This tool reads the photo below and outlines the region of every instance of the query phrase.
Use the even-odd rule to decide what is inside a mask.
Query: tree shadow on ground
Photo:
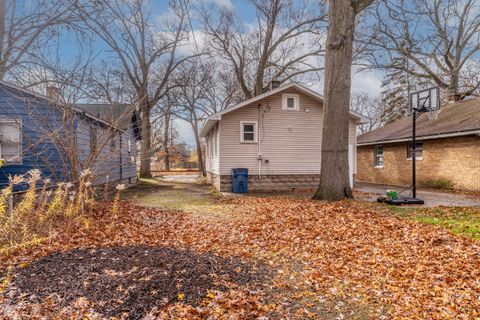
[[[128,320],[141,318],[154,307],[160,308],[179,299],[188,304],[197,305],[205,298],[209,290],[225,291],[231,288],[241,286],[254,286],[265,281],[269,272],[265,266],[246,263],[236,258],[224,258],[208,253],[199,254],[189,250],[182,250],[163,247],[129,246],[109,248],[77,249],[68,252],[56,253],[38,260],[16,272],[9,291],[13,301],[27,297],[30,301],[41,302],[52,294],[58,295],[64,307],[82,297],[94,303],[94,310],[106,316],[128,315]]]

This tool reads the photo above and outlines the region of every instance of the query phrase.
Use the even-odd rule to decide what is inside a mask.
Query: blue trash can
[[[248,191],[248,169],[246,168],[234,168],[236,169],[232,169],[232,192],[235,193],[247,193]]]

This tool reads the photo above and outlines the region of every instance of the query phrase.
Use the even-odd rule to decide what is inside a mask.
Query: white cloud
[[[366,70],[362,71],[358,71],[358,69],[353,66],[352,71],[352,92],[357,92],[368,93],[372,97],[379,97],[381,92],[382,75],[379,74],[372,71],[368,71]]]
[[[178,133],[179,138],[179,142],[182,142],[188,144],[186,145],[194,146],[195,144],[195,140],[193,132],[191,126],[186,121],[179,119],[174,119],[173,122],[174,127]]]
[[[217,5],[221,7],[223,7],[229,9],[233,9],[234,6],[231,0],[209,0],[209,2],[215,3]]]

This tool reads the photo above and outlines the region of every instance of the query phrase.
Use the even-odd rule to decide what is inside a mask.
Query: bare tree
[[[209,45],[223,60],[228,68],[235,76],[244,98],[250,98],[264,92],[270,85],[273,80],[283,83],[304,75],[315,73],[321,70],[320,63],[320,58],[324,51],[319,44],[322,39],[326,15],[326,7],[323,1],[310,1],[306,0],[298,1],[274,0],[270,1],[250,0],[255,10],[256,20],[254,24],[248,25],[244,22],[230,10],[223,7],[216,10],[211,6],[203,6],[202,13],[203,22]]]
[[[356,17],[362,10],[371,4],[374,0],[329,0],[329,20],[325,62],[324,106],[325,112],[323,130],[320,182],[318,189],[314,196],[314,199],[333,201],[353,197],[349,182],[348,146],[349,114],[351,79],[351,70],[353,55],[353,46]]]
[[[359,132],[362,134],[366,133],[378,128],[383,124],[381,102],[379,99],[372,98],[368,93],[355,93],[351,95],[350,102],[350,110],[351,110],[368,118],[368,123],[359,126]]]
[[[227,88],[223,87],[215,80],[219,80],[215,76],[215,66],[213,62],[201,62],[197,60],[179,67],[175,77],[178,84],[177,89],[173,91],[174,111],[177,117],[187,122],[191,127],[194,134],[196,149],[200,172],[205,176],[204,158],[200,136],[200,132],[202,121],[207,117],[223,108],[230,100],[231,95],[221,93],[229,92]]]
[[[364,59],[373,67],[405,71],[414,77],[430,80],[448,92],[448,96],[455,101],[461,100],[470,95],[477,94],[480,84],[479,68],[480,62],[480,3],[476,0],[459,1],[455,0],[427,0],[411,1],[397,0],[393,1],[381,0],[372,12],[373,17],[369,20],[374,24],[369,29],[372,32],[360,38],[367,49]],[[473,67],[477,72],[470,72]]]
[[[140,177],[151,177],[150,158],[155,151],[151,144],[151,110],[171,89],[169,80],[172,73],[177,67],[190,58],[190,56],[180,56],[177,49],[189,39],[186,30],[187,13],[189,9],[185,0],[176,0],[171,2],[169,8],[169,16],[159,23],[153,21],[151,12],[145,0],[103,0],[92,2],[88,1],[76,0],[76,7],[85,24],[113,50],[134,90],[135,96],[135,102],[138,106],[141,129],[141,156]]]
[[[0,0],[0,79],[2,79],[8,74],[15,78],[15,73],[11,73],[12,69],[20,65],[26,57],[32,54],[35,49],[44,46],[51,36],[58,31],[54,28],[63,25],[68,25],[73,21],[72,8],[60,0],[44,1],[31,1],[27,3],[26,1],[7,0]],[[31,56],[26,58],[30,60]]]

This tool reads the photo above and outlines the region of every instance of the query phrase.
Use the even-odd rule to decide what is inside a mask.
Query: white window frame
[[[384,145],[375,145],[374,148],[374,168],[383,168],[384,166],[385,157],[384,156]],[[377,159],[380,157],[382,157],[382,163],[381,165],[377,164]],[[378,147],[382,147],[382,153],[380,156],[378,153]]]
[[[299,100],[299,94],[282,94],[282,110],[287,111],[299,111],[300,107],[298,106],[300,105]],[[288,108],[288,100],[289,98],[293,98],[294,100],[294,108]]]
[[[243,143],[257,143],[258,137],[258,122],[256,121],[241,121],[240,124],[240,142]],[[254,136],[254,140],[252,141],[248,140],[244,140],[244,125],[254,125],[254,130],[253,132]]]
[[[18,124],[19,128],[18,147],[18,160],[15,162],[4,162],[3,166],[14,165],[23,165],[23,123],[22,119],[10,119],[0,118],[0,123],[6,123],[8,122]],[[3,158],[1,151],[1,141],[0,143],[0,159],[4,159]]]
[[[407,161],[413,161],[412,156],[409,156],[410,152],[410,145],[414,143],[411,142],[408,142],[407,145]],[[415,143],[418,144],[416,145],[421,144],[422,148],[421,147],[422,155],[420,156],[416,156],[416,160],[423,160],[423,157],[424,145],[422,141],[418,142]],[[412,152],[413,154],[413,149]]]

